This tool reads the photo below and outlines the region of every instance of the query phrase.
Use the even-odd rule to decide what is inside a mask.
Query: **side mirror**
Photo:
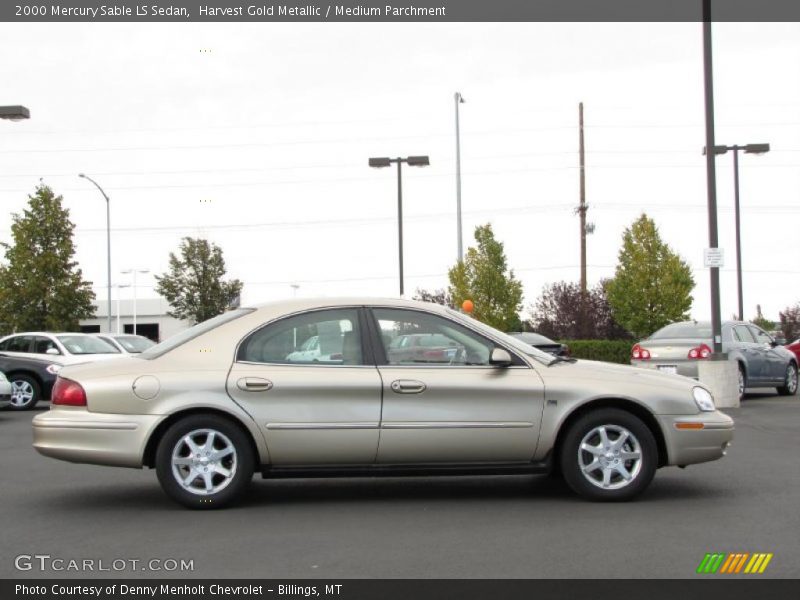
[[[59,355],[61,354],[58,350],[57,348],[51,347],[47,349],[45,353],[48,355]]]
[[[511,356],[506,350],[501,348],[496,347],[492,350],[488,364],[499,367],[507,367],[514,363]]]

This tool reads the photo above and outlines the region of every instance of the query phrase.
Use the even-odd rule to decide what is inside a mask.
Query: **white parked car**
[[[92,335],[114,346],[124,354],[138,354],[155,345],[155,342],[144,336],[129,334],[117,334],[100,333]]]
[[[92,335],[80,333],[61,333],[27,332],[6,336],[0,340],[0,352],[10,356],[49,358],[58,357],[58,362],[62,364],[75,364],[120,357],[124,355],[119,349],[107,342]]]
[[[0,371],[0,409],[10,405],[11,400],[12,386],[4,374]]]

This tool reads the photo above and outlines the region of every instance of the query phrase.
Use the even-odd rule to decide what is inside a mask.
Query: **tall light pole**
[[[30,118],[30,111],[26,107],[19,105],[12,106],[0,106],[0,119],[7,120],[16,121],[28,119]]]
[[[127,269],[120,272],[123,274],[132,274],[133,302],[133,335],[137,335],[137,273],[145,274],[150,273],[150,269]]]
[[[764,154],[770,151],[770,145],[766,143],[756,143],[758,144],[736,145],[729,146],[719,145],[714,146],[714,155],[726,154],[729,150],[733,152],[734,178],[734,188],[736,243],[737,279],[738,309],[738,320],[744,321],[743,308],[742,264],[741,257],[741,242],[740,233],[741,229],[740,218],[738,151],[743,150],[745,154]]]
[[[107,206],[107,303],[107,324],[108,332],[111,333],[112,329],[112,319],[111,312],[112,298],[111,289],[112,285],[111,280],[111,255],[110,232],[110,201],[108,196],[100,185],[91,178],[80,172],[79,177],[84,178],[91,182],[101,193],[105,199]]]
[[[410,156],[406,158],[397,158],[393,159],[381,157],[382,158],[369,158],[369,166],[375,168],[389,167],[393,163],[397,163],[398,201],[398,236],[399,258],[399,288],[401,298],[404,294],[403,252],[403,230],[402,207],[402,174],[401,167],[402,163],[406,163],[410,166],[427,166],[430,164],[428,156]]]
[[[461,172],[460,149],[460,134],[459,105],[466,102],[460,92],[455,92],[454,96],[455,106],[456,147],[456,188],[457,210],[457,241],[458,261],[462,263],[463,259],[462,217],[461,194]]]

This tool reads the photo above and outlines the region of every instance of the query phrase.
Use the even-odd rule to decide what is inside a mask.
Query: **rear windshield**
[[[149,359],[157,358],[181,345],[222,325],[255,311],[255,309],[249,308],[240,308],[228,311],[218,316],[198,324],[173,336],[162,342],[138,354],[138,358]]]
[[[528,344],[535,345],[553,345],[557,343],[542,335],[530,332],[522,332],[518,333],[512,333],[508,335],[517,338]]]
[[[672,339],[687,338],[712,339],[712,328],[710,324],[700,323],[676,323],[668,325],[652,334],[650,339]]]

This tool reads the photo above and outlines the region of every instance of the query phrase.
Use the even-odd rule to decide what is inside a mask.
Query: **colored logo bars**
[[[764,573],[773,556],[773,553],[707,553],[696,570],[697,574],[759,574]]]

